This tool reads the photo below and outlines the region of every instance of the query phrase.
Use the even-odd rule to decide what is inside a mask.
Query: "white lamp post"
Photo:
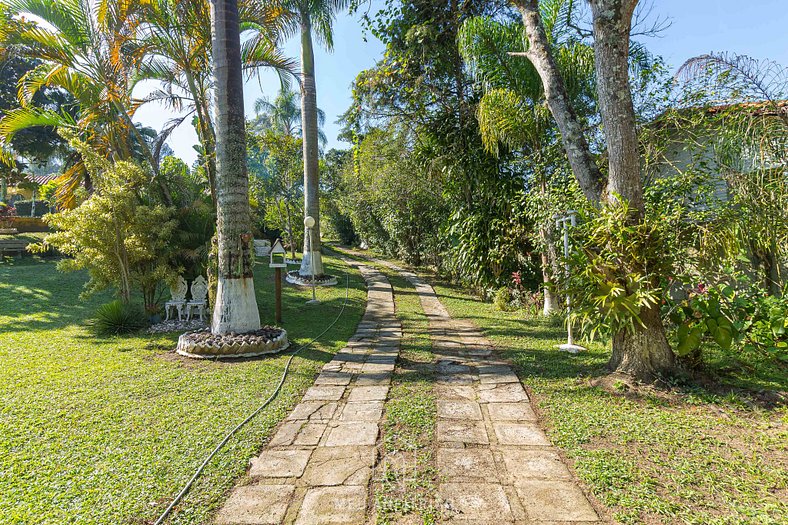
[[[565,215],[556,215],[556,225],[563,228],[563,237],[566,277],[568,280],[570,269],[568,259],[570,251],[569,232],[569,227],[576,227],[576,217],[577,211],[573,210],[568,210]],[[567,321],[567,328],[568,336],[567,343],[557,346],[560,350],[575,354],[585,349],[584,347],[574,344],[572,329],[572,325],[570,317],[571,311],[571,297],[567,292],[566,299]]]
[[[306,216],[304,220],[304,224],[307,229],[308,235],[307,243],[309,251],[309,263],[311,276],[312,292],[312,299],[306,302],[308,304],[318,304],[319,302],[316,298],[316,288],[314,259],[312,251],[313,242],[313,228],[315,225],[315,219],[310,216]]]

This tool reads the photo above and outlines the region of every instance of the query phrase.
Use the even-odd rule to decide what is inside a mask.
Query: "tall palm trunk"
[[[302,94],[301,98],[304,174],[305,215],[315,219],[311,242],[309,236],[309,231],[305,230],[304,243],[304,254],[300,271],[300,275],[320,275],[324,274],[322,261],[320,234],[318,139],[318,123],[316,93],[314,56],[312,38],[312,29],[310,16],[306,9],[302,7],[300,24],[301,36],[301,86]]]
[[[218,263],[218,285],[211,329],[214,334],[222,334],[232,332],[241,333],[260,329],[260,322],[253,283],[248,178],[246,163],[245,122],[243,99],[243,84],[241,64],[239,19],[236,0],[213,0],[212,5],[212,26],[216,140],[216,168]]]

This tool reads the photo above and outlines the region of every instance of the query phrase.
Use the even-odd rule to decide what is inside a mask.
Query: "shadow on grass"
[[[79,296],[87,279],[86,273],[82,272],[63,273],[55,269],[56,260],[33,257],[27,257],[0,265],[0,316],[7,317],[0,325],[0,333],[20,331],[38,331],[80,324],[99,305],[105,294],[99,294],[86,301],[81,300]]]

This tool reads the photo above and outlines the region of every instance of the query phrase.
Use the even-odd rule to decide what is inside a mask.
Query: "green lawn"
[[[185,360],[172,353],[177,334],[104,338],[95,336],[86,323],[98,305],[111,299],[108,293],[83,302],[77,298],[87,277],[82,273],[59,273],[54,262],[28,257],[0,263],[0,489],[0,524],[151,524],[223,435],[269,396],[279,379],[288,355],[233,362],[210,362]],[[364,282],[356,272],[350,272],[349,303],[341,320],[315,347],[299,355],[281,395],[226,445],[168,523],[204,523],[265,441],[270,432],[311,383],[318,369],[352,335],[363,311],[366,295]],[[339,287],[317,290],[321,305],[306,306],[309,290],[284,286],[284,324],[295,344],[302,343],[323,330],[337,316],[345,295],[345,264],[327,256],[328,271],[341,276]],[[266,264],[255,267],[257,293],[264,322],[273,322],[273,276]]]
[[[388,268],[377,266],[386,275],[393,287],[397,316],[402,323],[403,333],[400,353],[385,408],[383,426],[383,448],[379,475],[374,484],[375,506],[377,523],[384,525],[391,523],[435,523],[440,515],[437,492],[437,474],[435,448],[435,433],[437,410],[433,389],[435,377],[434,360],[427,319],[413,285]]]
[[[47,234],[46,232],[32,232],[28,233],[20,233],[13,235],[0,234],[0,240],[22,240],[26,241],[30,243],[37,243],[42,241]]]
[[[452,287],[436,284],[436,291],[452,315],[475,321],[515,365],[522,380],[529,389],[551,438],[569,457],[577,473],[619,523],[750,524],[767,525],[788,524],[788,411],[784,408],[761,408],[757,400],[777,391],[784,393],[788,388],[786,372],[739,357],[711,355],[712,371],[719,374],[714,392],[692,385],[675,385],[669,389],[628,390],[623,384],[614,384],[607,390],[593,385],[593,379],[605,376],[609,348],[601,343],[591,344],[589,351],[575,357],[555,350],[555,345],[566,341],[560,322],[525,320],[519,312],[505,313]],[[735,387],[729,394],[721,393],[723,382]]]

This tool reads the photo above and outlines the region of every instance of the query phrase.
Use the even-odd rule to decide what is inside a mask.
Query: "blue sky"
[[[752,0],[748,3],[737,0],[654,0],[651,16],[666,19],[672,24],[658,36],[643,40],[652,52],[663,56],[674,69],[690,57],[714,51],[730,51],[760,59],[770,58],[788,67],[788,11],[785,0]],[[369,34],[366,42],[357,16],[339,15],[335,27],[335,51],[330,54],[321,49],[316,49],[316,76],[318,92],[318,105],[326,112],[327,120],[324,130],[328,139],[328,148],[337,147],[344,148],[349,146],[336,140],[339,128],[335,121],[351,103],[350,86],[358,72],[373,66],[383,53],[383,45]],[[245,101],[247,114],[252,114],[255,100],[263,94],[273,98],[279,88],[278,78],[273,73],[264,73],[259,80],[251,80],[246,84]],[[190,163],[197,157],[191,146],[197,141],[190,123],[184,123],[171,137],[170,143],[177,155]],[[171,116],[160,107],[151,105],[138,110],[136,119],[159,130]],[[285,53],[298,59],[300,51],[297,37],[285,44]]]

